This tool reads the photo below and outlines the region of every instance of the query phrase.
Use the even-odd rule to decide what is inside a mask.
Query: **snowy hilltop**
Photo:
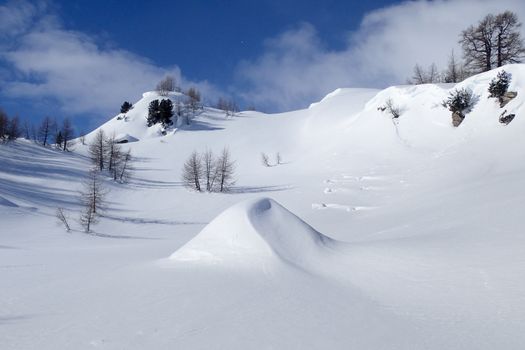
[[[76,142],[67,152],[21,139],[0,145],[0,278],[7,287],[0,289],[0,338],[5,349],[111,348],[116,349],[222,348],[336,349],[521,349],[525,343],[523,327],[525,284],[520,277],[524,269],[525,241],[522,224],[525,166],[525,65],[513,64],[473,76],[460,83],[393,86],[383,90],[340,88],[303,110],[274,114],[190,104],[183,92],[145,92],[141,100],[126,104],[120,113]],[[100,201],[85,189],[100,189]],[[87,231],[83,223],[93,218]],[[69,234],[64,228],[64,219],[70,226]]]

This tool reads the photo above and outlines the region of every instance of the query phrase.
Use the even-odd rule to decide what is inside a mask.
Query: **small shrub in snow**
[[[261,153],[261,160],[262,164],[266,167],[270,167],[271,165],[269,161],[269,156],[265,153]]]
[[[444,105],[452,112],[458,112],[464,115],[471,110],[475,103],[475,97],[470,89],[462,88],[461,89],[457,89],[451,92],[448,97],[444,102]]]
[[[470,89],[463,88],[461,89],[457,89],[451,92],[450,93],[448,98],[443,102],[443,106],[449,109],[453,113],[452,118],[453,126],[458,127],[465,117],[465,114],[471,111],[476,102],[477,98]]]
[[[68,217],[67,217],[63,208],[57,208],[56,215],[56,216],[59,221],[59,222],[63,224],[67,232],[70,232],[71,230],[70,226],[68,221],[69,221]]]
[[[498,73],[496,78],[492,79],[489,86],[488,90],[489,94],[489,98],[497,98],[501,105],[503,103],[503,99],[507,92],[510,84],[511,78],[511,74],[503,70]]]
[[[378,108],[381,111],[385,111],[389,113],[394,119],[398,118],[401,116],[402,112],[400,107],[394,104],[393,100],[390,98],[385,101],[385,105]]]

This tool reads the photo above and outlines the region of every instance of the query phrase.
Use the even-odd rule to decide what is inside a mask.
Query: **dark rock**
[[[518,93],[513,91],[508,91],[510,92],[506,92],[503,96],[501,96],[499,100],[500,102],[500,107],[502,108],[506,105],[513,99],[516,97]]]
[[[500,116],[499,118],[499,122],[503,124],[507,125],[515,118],[515,114],[510,114],[506,115],[507,111],[506,109]]]

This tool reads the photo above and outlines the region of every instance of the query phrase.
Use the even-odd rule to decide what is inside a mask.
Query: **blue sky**
[[[510,9],[516,11],[521,19],[525,18],[525,7],[520,0],[489,1],[485,0],[393,1],[294,1],[290,0],[232,1],[87,1],[41,1],[12,0],[0,2],[0,106],[10,114],[37,121],[46,115],[57,117],[71,116],[78,130],[89,130],[114,115],[124,100],[136,101],[144,91],[151,89],[165,74],[175,75],[183,87],[196,86],[211,103],[221,96],[233,97],[242,105],[254,105],[262,110],[273,112],[306,107],[338,87],[382,87],[406,81],[415,62],[426,65],[434,62],[443,67],[451,50],[459,51],[456,40],[459,32],[488,13]]]

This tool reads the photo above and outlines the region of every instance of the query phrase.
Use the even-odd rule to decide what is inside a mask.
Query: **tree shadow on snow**
[[[234,194],[251,193],[277,192],[284,191],[294,188],[290,185],[281,185],[279,186],[275,185],[273,186],[236,186],[231,188],[228,193]]]
[[[157,219],[138,218],[128,217],[124,217],[104,215],[104,218],[111,220],[122,222],[127,222],[135,224],[148,224],[171,225],[206,225],[208,222],[193,222],[177,221]]]

